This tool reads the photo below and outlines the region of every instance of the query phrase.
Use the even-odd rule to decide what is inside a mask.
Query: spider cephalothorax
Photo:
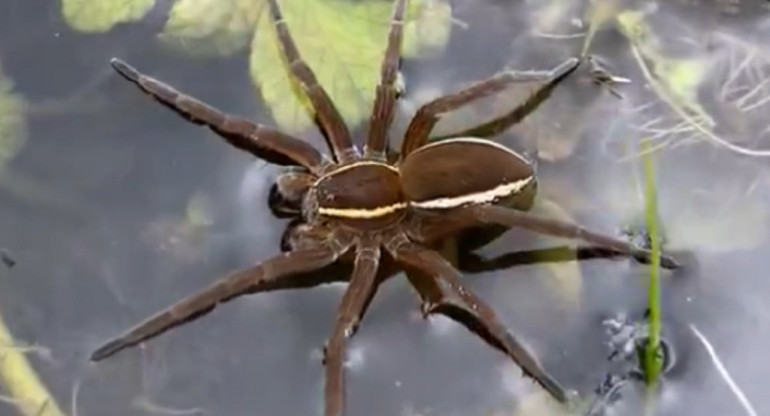
[[[155,315],[94,351],[92,360],[100,360],[205,314],[219,304],[243,294],[317,285],[329,281],[308,274],[352,258],[353,271],[342,299],[333,332],[325,347],[325,416],[341,416],[344,408],[344,359],[346,339],[352,337],[382,279],[377,278],[383,250],[388,254],[388,259],[406,271],[408,280],[420,296],[425,314],[442,313],[467,327],[497,349],[514,359],[523,370],[559,401],[568,400],[564,390],[504,326],[490,307],[463,285],[458,271],[429,246],[462,231],[489,225],[523,228],[542,233],[580,239],[647,262],[649,252],[623,241],[571,224],[527,214],[533,202],[537,182],[532,164],[514,151],[483,138],[459,137],[428,143],[429,135],[440,115],[515,84],[528,92],[518,107],[503,117],[474,130],[495,133],[523,119],[550,95],[551,91],[582,63],[573,57],[549,72],[503,72],[458,92],[436,99],[420,108],[408,126],[398,156],[388,150],[387,133],[393,119],[398,93],[396,86],[406,0],[396,0],[368,134],[362,153],[353,143],[352,137],[336,108],[298,52],[275,0],[268,0],[269,10],[291,72],[309,99],[332,153],[328,158],[304,141],[236,116],[229,115],[140,72],[116,58],[111,63],[117,71],[155,99],[191,121],[211,128],[230,144],[269,162],[292,167],[278,178],[269,198],[276,213],[297,217],[284,238],[284,253],[225,277]],[[676,267],[675,261],[664,255],[663,266]]]

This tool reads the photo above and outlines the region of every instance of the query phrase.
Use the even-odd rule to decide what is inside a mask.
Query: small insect
[[[421,299],[423,314],[443,314],[463,325],[509,357],[560,402],[568,401],[565,390],[503,324],[494,311],[462,283],[460,272],[431,247],[466,230],[488,227],[518,227],[546,234],[580,239],[643,261],[649,261],[649,251],[575,225],[526,213],[533,203],[538,183],[532,165],[518,153],[494,142],[479,137],[458,137],[429,143],[429,135],[441,115],[513,85],[526,87],[529,93],[507,120],[512,124],[522,119],[548,97],[553,89],[578,68],[582,61],[573,57],[551,71],[518,72],[506,71],[474,84],[421,106],[409,124],[398,153],[389,146],[388,131],[394,117],[406,0],[396,0],[367,137],[362,151],[356,146],[340,114],[310,68],[301,57],[275,0],[268,0],[269,11],[290,70],[309,99],[332,155],[325,156],[308,143],[279,131],[221,111],[144,74],[119,59],[110,62],[119,73],[149,95],[193,123],[209,127],[231,145],[274,164],[292,167],[277,178],[269,203],[283,205],[281,212],[299,215],[296,222],[284,236],[283,253],[225,277],[165,309],[96,349],[91,358],[96,362],[210,312],[216,306],[244,294],[320,285],[327,280],[308,278],[314,271],[341,264],[353,265],[348,285],[340,303],[333,331],[324,348],[325,384],[325,416],[343,416],[345,403],[344,368],[346,344],[354,334],[383,278],[378,277],[387,263],[401,268]],[[664,267],[677,267],[675,260],[664,255]]]

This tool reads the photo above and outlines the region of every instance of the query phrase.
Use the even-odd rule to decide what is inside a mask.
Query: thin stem
[[[645,356],[644,367],[645,380],[648,385],[655,385],[661,371],[662,363],[660,355],[661,310],[660,299],[660,275],[661,251],[657,215],[657,193],[653,160],[651,153],[645,153],[643,160],[645,183],[645,197],[646,205],[645,209],[646,221],[651,240],[651,261],[648,292],[649,312],[649,333],[644,352]],[[641,142],[641,148],[649,147],[649,141],[644,138]]]

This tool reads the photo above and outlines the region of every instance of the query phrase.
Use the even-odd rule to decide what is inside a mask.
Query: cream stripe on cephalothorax
[[[405,201],[373,208],[342,208],[318,207],[318,213],[322,215],[333,217],[355,219],[372,219],[388,215],[408,207],[409,203]],[[386,168],[398,174],[398,169],[391,165],[379,161],[371,160],[362,160],[341,167],[317,179],[315,186],[330,176],[333,176],[361,166],[377,166]]]
[[[392,205],[368,209],[354,208],[346,208],[342,209],[338,208],[327,208],[321,207],[317,210],[322,215],[337,217],[359,219],[370,219],[388,215],[409,206],[409,202],[401,202]]]

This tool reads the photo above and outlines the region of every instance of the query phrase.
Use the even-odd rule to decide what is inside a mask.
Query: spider
[[[276,0],[268,0],[269,12],[291,74],[307,96],[332,154],[328,157],[300,139],[237,116],[227,114],[143,73],[115,57],[110,63],[117,72],[154,99],[194,123],[210,128],[229,144],[273,164],[291,167],[277,178],[273,198],[302,215],[284,236],[286,246],[282,253],[243,270],[232,273],[154,315],[96,349],[91,358],[96,362],[208,313],[218,305],[247,293],[320,285],[324,279],[307,279],[312,272],[340,264],[352,265],[348,285],[340,303],[334,327],[324,349],[325,385],[324,390],[325,416],[344,415],[345,396],[343,364],[348,340],[354,335],[380,283],[385,261],[403,271],[421,299],[423,315],[443,314],[468,328],[513,360],[556,399],[562,402],[569,400],[565,390],[503,324],[494,311],[462,283],[460,272],[433,248],[436,243],[470,230],[491,227],[517,227],[546,234],[579,239],[644,262],[649,261],[650,252],[624,241],[573,224],[529,214],[538,187],[533,165],[517,152],[480,137],[455,137],[428,143],[430,133],[442,114],[520,83],[529,89],[523,102],[505,117],[471,131],[499,130],[524,118],[549,96],[552,90],[579,67],[583,60],[572,57],[551,71],[506,71],[423,105],[409,123],[398,154],[389,148],[388,131],[394,117],[406,0],[395,0],[380,77],[363,151],[354,145],[352,136],[336,107],[298,52]],[[678,265],[673,258],[663,255],[663,265],[672,269]]]

